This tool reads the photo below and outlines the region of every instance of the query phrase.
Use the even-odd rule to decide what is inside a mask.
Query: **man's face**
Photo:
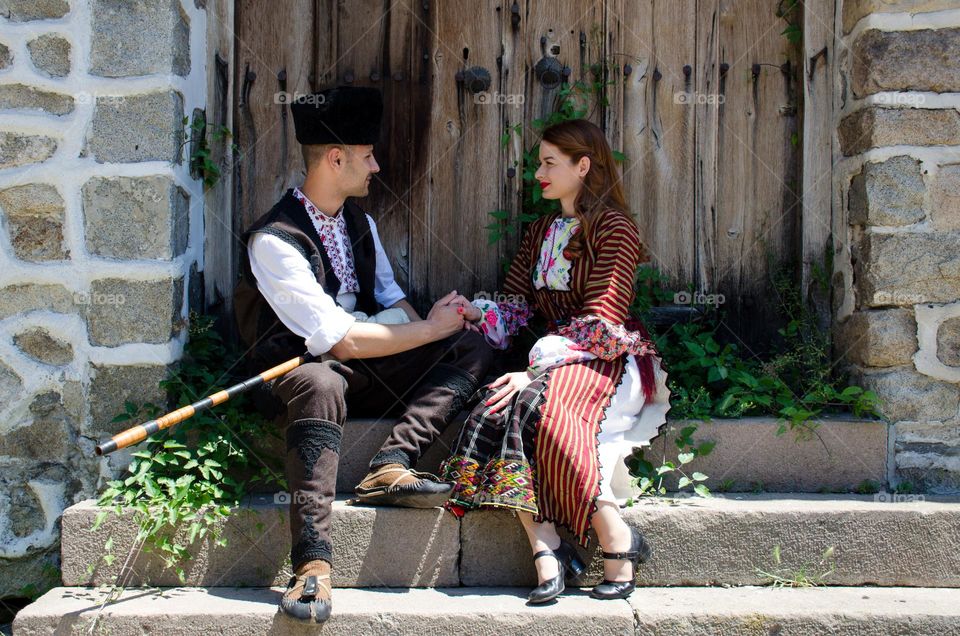
[[[373,175],[381,170],[373,154],[373,145],[355,145],[346,147],[344,167],[341,173],[341,177],[347,196],[364,197],[369,193],[369,186]]]

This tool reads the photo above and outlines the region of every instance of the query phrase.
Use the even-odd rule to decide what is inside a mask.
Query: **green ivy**
[[[211,145],[232,138],[232,133],[228,127],[222,125],[216,128],[208,128],[205,115],[200,111],[191,122],[188,116],[183,118],[184,131],[177,154],[178,158],[183,147],[190,143],[192,149],[189,160],[190,171],[194,178],[199,178],[203,180],[205,188],[209,189],[217,183],[221,176],[221,166],[212,160]],[[234,153],[239,153],[239,146],[235,143],[231,143],[230,147]]]
[[[777,435],[793,430],[798,440],[812,440],[818,425],[814,420],[825,414],[851,412],[858,417],[880,416],[878,395],[850,383],[846,375],[838,372],[832,363],[829,334],[820,329],[812,311],[803,303],[792,269],[781,269],[771,281],[776,294],[779,312],[785,318],[785,327],[777,331],[781,339],[768,359],[745,355],[735,343],[723,342],[718,335],[722,326],[722,314],[716,307],[698,306],[697,318],[687,323],[675,323],[658,333],[652,320],[652,310],[672,299],[675,293],[666,288],[666,278],[651,266],[643,265],[637,271],[636,298],[631,309],[647,326],[669,371],[668,386],[671,391],[671,419],[702,420],[770,415],[780,419]],[[679,451],[679,465],[665,460],[658,466],[645,458],[650,449],[642,449],[630,462],[631,473],[642,494],[664,494],[663,476],[675,471],[681,474],[680,487],[695,485],[694,491],[703,497],[709,494],[696,473],[688,476],[681,467],[713,449],[712,443],[696,444],[693,439],[696,425],[684,427],[675,442]],[[824,267],[813,267],[814,281],[824,287],[828,284],[825,274],[832,266],[828,255]]]
[[[269,424],[252,409],[247,408],[247,396],[239,395],[213,409],[200,412],[184,422],[147,439],[132,456],[126,477],[109,482],[98,501],[100,508],[93,529],[97,529],[111,512],[118,514],[132,509],[138,529],[137,544],[143,543],[144,550],[159,552],[167,566],[175,569],[181,581],[185,579],[182,563],[190,557],[189,546],[208,537],[218,545],[226,545],[221,522],[242,501],[252,481],[285,489],[282,468],[275,459],[264,465],[250,448],[264,437],[277,434]],[[236,368],[240,359],[238,352],[227,349],[213,325],[213,317],[190,313],[189,338],[176,373],[160,383],[177,406],[185,406],[227,386],[238,379],[224,375],[224,370]],[[117,423],[137,423],[162,415],[162,408],[150,403],[137,405],[127,401],[124,412],[112,419]],[[108,566],[114,561],[112,536],[105,542],[103,560]],[[188,526],[186,540],[175,537],[175,528]]]
[[[676,323],[659,333],[651,327],[652,336],[670,371],[671,417],[681,419],[732,418],[771,414],[782,420],[778,435],[789,429],[803,437],[815,430],[813,420],[824,414],[853,412],[855,416],[879,416],[879,400],[875,393],[849,384],[849,378],[837,371],[832,362],[829,334],[818,327],[815,316],[802,301],[792,270],[783,268],[772,279],[779,311],[785,320],[785,326],[777,331],[781,340],[773,348],[773,354],[767,359],[745,354],[735,342],[721,342],[722,314],[715,307],[699,307],[698,317],[687,323]],[[638,294],[632,309],[649,325],[651,308],[674,294],[663,288],[663,277],[649,271],[650,266],[642,266],[637,274]]]

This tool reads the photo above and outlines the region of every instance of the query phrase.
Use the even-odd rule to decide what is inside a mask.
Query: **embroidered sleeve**
[[[531,310],[525,301],[509,302],[496,302],[486,299],[476,299],[471,302],[482,311],[482,316],[480,322],[480,327],[488,343],[493,347],[499,349],[506,349],[509,344],[509,338],[517,334],[522,327],[526,326],[532,314]]]
[[[529,353],[529,371],[536,376],[551,368],[568,364],[587,361],[594,359],[598,357],[589,351],[582,349],[578,349],[574,341],[561,335],[554,334],[538,339]]]
[[[570,323],[558,330],[558,334],[570,340],[574,349],[589,352],[604,360],[612,360],[624,354],[632,354],[638,356],[656,353],[655,345],[648,339],[643,337],[639,331],[630,331],[622,324],[615,324],[597,315],[587,315],[571,319]]]

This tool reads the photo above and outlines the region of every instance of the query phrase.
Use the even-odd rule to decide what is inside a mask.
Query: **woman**
[[[647,260],[637,228],[627,212],[622,187],[609,146],[601,130],[586,120],[571,120],[545,129],[539,152],[540,166],[536,173],[544,198],[560,200],[562,213],[539,219],[528,228],[507,276],[505,291],[510,302],[475,301],[466,311],[467,319],[477,323],[492,345],[503,350],[535,311],[548,320],[548,335],[538,340],[530,352],[528,370],[503,375],[492,384],[465,424],[453,455],[443,463],[442,476],[455,484],[448,506],[453,512],[484,506],[515,509],[530,540],[540,584],[527,597],[532,604],[550,601],[564,590],[565,571],[577,576],[584,568],[574,549],[557,535],[556,523],[569,529],[583,547],[588,545],[588,528],[596,530],[604,558],[604,581],[590,593],[600,599],[626,598],[633,592],[637,564],[648,559],[651,549],[644,537],[621,519],[618,501],[629,495],[629,477],[623,460],[637,446],[648,444],[665,422],[669,396],[660,359],[641,323],[628,320],[628,309],[634,298],[633,284],[636,267]]]

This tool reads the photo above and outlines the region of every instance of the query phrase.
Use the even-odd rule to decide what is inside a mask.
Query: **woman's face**
[[[539,151],[539,158],[540,164],[535,176],[543,191],[543,199],[574,199],[582,184],[582,180],[589,170],[589,158],[583,157],[577,162],[572,162],[571,157],[560,152],[558,147],[546,141],[541,141]]]

